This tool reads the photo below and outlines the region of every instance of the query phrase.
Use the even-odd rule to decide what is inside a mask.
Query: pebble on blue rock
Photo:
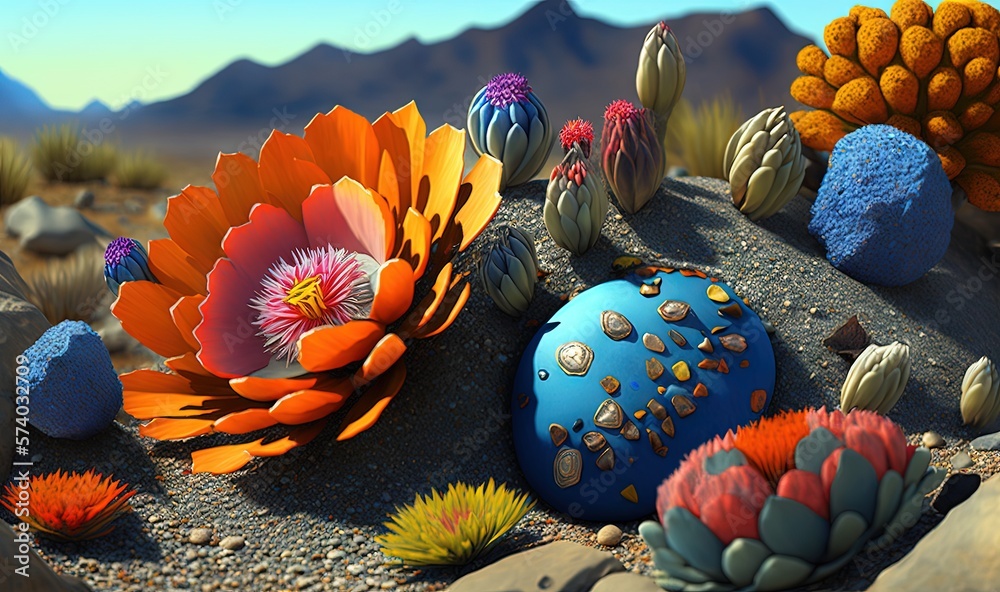
[[[110,426],[123,403],[122,385],[117,376],[108,353],[100,338],[86,323],[79,321],[64,321],[45,332],[35,343],[25,351],[28,385],[31,396],[30,423],[50,437],[81,440],[95,435]]]
[[[813,206],[809,232],[826,248],[828,260],[841,271],[862,282],[887,286],[901,286],[919,279],[942,258],[950,241],[954,217],[951,201],[952,189],[939,158],[929,146],[917,138],[888,125],[868,125],[846,136],[836,144],[830,160],[830,166]]]
[[[654,512],[655,490],[692,448],[715,436],[759,418],[769,402],[775,381],[774,351],[758,316],[744,305],[730,287],[699,274],[658,270],[606,282],[581,293],[544,324],[523,354],[516,377],[511,405],[515,447],[519,463],[528,481],[541,498],[560,511],[582,520],[627,522]],[[718,321],[720,293],[709,286],[717,286],[741,312],[727,316],[726,335],[740,335],[746,347],[727,349],[711,329]],[[651,277],[660,278],[665,297],[643,297],[637,288]],[[572,425],[582,416],[582,429],[564,432],[551,427]],[[714,346],[710,351],[692,346],[707,339]],[[670,335],[672,340],[650,339],[650,335]],[[538,377],[542,370],[549,372],[546,381]]]

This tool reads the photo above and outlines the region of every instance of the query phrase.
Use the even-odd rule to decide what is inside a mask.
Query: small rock
[[[941,435],[934,431],[928,431],[923,434],[921,442],[923,446],[929,449],[941,448],[945,446],[945,440]]]
[[[622,537],[622,531],[617,525],[609,524],[600,529],[597,534],[597,543],[603,546],[616,546],[620,541]]]
[[[110,426],[123,404],[122,385],[116,373],[107,350],[96,333],[83,321],[64,321],[45,332],[24,354],[28,371],[26,376],[31,397],[32,407],[29,422],[48,436],[80,440],[93,436]]]
[[[134,197],[130,197],[122,204],[126,212],[131,215],[141,214],[145,208],[141,200]]]
[[[352,564],[346,568],[348,572],[352,575],[356,576],[360,574],[364,571],[364,567],[356,564]]]
[[[981,483],[981,479],[980,475],[972,473],[968,474],[961,473],[957,473],[950,476],[943,485],[940,492],[932,504],[933,508],[938,512],[943,515],[947,514],[951,509],[969,499],[978,489]]]
[[[974,463],[969,454],[963,451],[958,453],[952,457],[950,462],[954,468],[959,470],[971,467]]]
[[[974,450],[1000,450],[1000,432],[980,436],[971,442],[971,448]]]
[[[206,545],[211,541],[212,535],[212,530],[208,528],[195,528],[189,533],[188,540],[191,544],[200,545]]]
[[[40,254],[53,255],[66,255],[84,244],[94,242],[96,235],[109,236],[108,232],[88,220],[76,209],[66,206],[51,207],[38,196],[29,196],[10,207],[5,214],[4,221],[8,234],[20,237],[20,247]]]
[[[227,536],[220,541],[219,546],[224,549],[234,551],[242,549],[245,545],[245,537],[236,535],[238,536]]]
[[[88,189],[82,189],[76,196],[74,200],[74,206],[78,209],[84,209],[89,208],[95,203],[95,196],[93,192]]]
[[[674,178],[678,178],[685,177],[689,176],[689,171],[685,168],[680,166],[674,165],[669,168],[667,172],[667,177]]]

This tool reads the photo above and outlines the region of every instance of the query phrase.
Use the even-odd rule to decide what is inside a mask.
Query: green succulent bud
[[[657,137],[662,145],[666,134],[667,121],[674,107],[681,97],[686,81],[686,64],[675,35],[665,23],[661,21],[652,27],[647,34],[640,52],[636,76],[636,87],[639,100],[644,107],[652,112]]]
[[[960,407],[964,423],[979,428],[985,427],[992,423],[1000,414],[1000,375],[995,365],[990,359],[984,356],[968,368],[964,376],[961,391]]]
[[[900,398],[910,375],[909,346],[894,342],[888,346],[869,345],[855,361],[841,390],[841,408],[845,413],[853,408],[874,411],[882,415],[887,414]]]
[[[500,236],[490,247],[481,261],[479,270],[483,288],[501,310],[511,316],[519,316],[527,310],[532,300],[537,279],[538,264],[533,238],[530,234],[512,227],[505,226],[500,229]]]
[[[591,171],[580,144],[574,144],[562,161],[553,171],[547,189],[543,213],[545,226],[556,244],[576,255],[582,255],[598,241],[609,206],[608,194],[599,186],[595,176]]]
[[[726,149],[723,168],[731,185],[732,198],[737,208],[753,220],[765,218],[775,213],[797,194],[804,180],[806,160],[803,156],[800,136],[782,106],[764,110],[743,124],[732,136]]]

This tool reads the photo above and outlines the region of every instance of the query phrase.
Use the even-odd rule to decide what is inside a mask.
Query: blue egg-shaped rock
[[[841,271],[862,282],[887,286],[901,286],[917,280],[942,259],[949,245],[954,218],[951,186],[937,154],[922,140],[888,125],[869,125],[851,133],[838,141],[831,155],[829,167],[812,207],[809,231],[826,249],[828,260]]]
[[[115,371],[107,350],[99,336],[86,323],[79,321],[64,321],[45,332],[35,343],[24,352],[29,403],[29,423],[51,437],[79,440],[88,438],[107,428],[113,421],[123,404],[122,385]]]
[[[580,293],[546,323],[527,347],[520,362],[511,403],[515,446],[519,463],[531,487],[551,506],[576,518],[597,521],[629,521],[654,513],[656,489],[690,451],[713,437],[759,418],[769,403],[775,383],[775,362],[771,344],[762,322],[727,285],[692,270],[649,269],[643,273],[604,283]]]

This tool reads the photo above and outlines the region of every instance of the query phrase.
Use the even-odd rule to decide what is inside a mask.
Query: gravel
[[[911,286],[893,289],[864,286],[832,269],[807,229],[809,202],[800,196],[774,217],[757,224],[747,221],[729,202],[725,182],[687,177],[666,180],[664,192],[636,216],[609,215],[601,241],[583,257],[572,257],[555,247],[542,226],[543,181],[509,191],[494,224],[458,263],[459,269],[472,270],[475,257],[500,224],[512,223],[535,234],[542,268],[551,273],[541,280],[528,314],[515,320],[498,311],[476,283],[466,309],[446,333],[409,345],[407,384],[375,426],[355,439],[337,443],[333,438],[339,417],[315,441],[282,456],[256,461],[234,475],[189,474],[191,451],[210,445],[245,440],[216,435],[183,442],[158,442],[137,436],[137,425],[117,425],[88,441],[55,441],[33,430],[31,453],[44,455],[33,471],[82,470],[92,467],[123,480],[139,491],[132,501],[135,512],[122,518],[109,536],[82,544],[61,544],[38,540],[39,553],[64,574],[80,576],[97,590],[416,590],[442,590],[461,575],[516,551],[562,538],[595,547],[599,524],[578,522],[539,503],[493,553],[468,567],[412,570],[391,563],[374,541],[392,509],[457,479],[476,484],[491,478],[525,490],[514,454],[509,421],[509,390],[521,352],[538,327],[564,303],[567,293],[611,279],[611,260],[625,253],[676,266],[691,265],[726,281],[777,329],[772,339],[779,368],[772,412],[809,405],[835,407],[850,364],[821,345],[822,339],[854,313],[878,343],[902,340],[910,344],[913,370],[906,392],[891,414],[915,445],[930,428],[945,438],[948,447],[932,451],[934,465],[943,466],[977,434],[962,425],[957,399],[965,367],[998,346],[995,331],[1000,322],[997,280],[970,281],[985,266],[956,239],[944,262]],[[892,546],[860,558],[814,589],[865,589],[882,568],[900,559],[941,518],[931,510]],[[651,559],[632,522],[618,525],[626,535],[611,552],[631,571],[651,574]],[[972,450],[973,471],[985,478],[997,471],[1000,453]],[[192,529],[209,526],[219,546],[191,544]],[[235,553],[220,543],[240,536],[246,545]]]

